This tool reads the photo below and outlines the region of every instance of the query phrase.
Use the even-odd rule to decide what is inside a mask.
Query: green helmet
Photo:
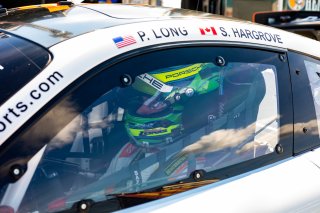
[[[125,126],[127,131],[133,140],[137,145],[149,147],[167,144],[175,141],[182,136],[184,130],[182,122],[182,115],[186,101],[196,95],[206,94],[219,88],[220,74],[216,71],[217,67],[212,64],[206,63],[200,63],[184,66],[177,66],[166,69],[157,70],[137,77],[132,87],[135,93],[129,102],[129,106],[125,113]]]

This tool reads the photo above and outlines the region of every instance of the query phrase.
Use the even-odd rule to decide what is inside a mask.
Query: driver
[[[218,67],[211,63],[199,63],[185,66],[177,66],[167,69],[163,69],[138,76],[135,81],[131,86],[124,89],[119,95],[124,97],[119,99],[126,101],[121,104],[125,107],[124,120],[124,125],[130,139],[120,150],[117,155],[113,158],[107,170],[103,177],[110,175],[126,167],[130,167],[133,163],[153,155],[157,155],[157,162],[141,170],[139,179],[145,183],[156,171],[161,173],[161,176],[165,175],[169,178],[176,177],[188,176],[192,170],[202,169],[208,164],[202,155],[194,156],[178,156],[175,160],[168,163],[171,158],[176,156],[185,147],[200,139],[201,137],[226,124],[228,116],[225,114],[225,110],[232,107],[226,105],[227,99],[225,93],[231,93],[224,85],[224,68]],[[246,96],[244,91],[240,99]]]

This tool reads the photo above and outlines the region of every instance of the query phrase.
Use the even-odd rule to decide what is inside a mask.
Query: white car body
[[[8,139],[43,107],[47,104],[57,95],[75,81],[97,65],[130,51],[139,51],[139,49],[160,45],[170,46],[179,43],[198,42],[216,45],[235,45],[241,47],[288,50],[301,53],[316,58],[320,58],[320,43],[294,34],[273,28],[246,22],[219,17],[191,17],[176,18],[133,23],[95,30],[61,42],[54,45],[49,48],[53,58],[50,64],[41,72],[16,93],[0,106],[0,121],[6,124],[5,131],[0,133],[0,146]],[[168,197],[126,209],[120,212],[192,212],[196,211],[209,212],[320,212],[320,148],[314,147],[296,155],[260,168],[195,189],[190,190]],[[63,77],[56,85],[49,85],[55,88],[41,94],[41,100],[34,101],[30,96],[31,92],[38,89],[57,70]],[[8,205],[17,210],[22,198],[12,199],[9,194],[18,194],[22,191],[21,186],[14,189],[2,199],[1,205]],[[21,101],[28,104],[28,110],[17,117],[11,117],[10,122],[4,119],[5,115]],[[120,35],[132,36],[136,42],[123,48],[118,48],[112,39]],[[203,36],[198,30],[213,27],[217,33],[208,31]],[[38,165],[40,158],[28,167],[34,167]],[[17,182],[27,180],[27,174]]]

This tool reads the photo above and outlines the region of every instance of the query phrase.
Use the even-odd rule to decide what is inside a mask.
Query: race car
[[[320,208],[320,151],[319,146],[320,86],[320,45],[317,41],[275,28],[194,11],[146,6],[106,4],[78,4],[62,1],[56,4],[36,5],[0,11],[0,189],[0,212],[36,213],[49,212],[180,212],[184,211],[219,212],[317,212]]]

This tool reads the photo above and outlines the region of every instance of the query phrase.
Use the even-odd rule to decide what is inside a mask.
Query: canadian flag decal
[[[217,35],[217,33],[214,27],[208,27],[210,28],[207,27],[205,28],[199,28],[199,29],[201,33],[201,35]]]

